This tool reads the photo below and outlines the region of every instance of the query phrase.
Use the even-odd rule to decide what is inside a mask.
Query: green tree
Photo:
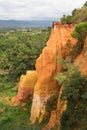
[[[80,73],[82,72],[79,71],[79,67],[74,66],[71,62],[69,58],[67,58],[64,60],[60,58],[59,61],[62,65],[65,71],[63,72],[58,72],[57,77],[56,75],[56,80],[57,80],[59,84],[63,86],[63,90],[61,98],[63,100],[67,100],[67,108],[63,113],[61,119],[61,130],[78,130],[76,129],[86,130],[87,128],[87,115],[86,117],[87,113],[87,77],[86,77]]]
[[[64,22],[70,24],[72,20],[72,16],[68,15],[63,15],[61,18],[61,22],[64,23]]]
[[[87,6],[87,0],[84,5],[85,6]]]
[[[19,32],[19,30],[17,30],[13,32],[8,31],[0,33],[0,69],[8,70],[8,73],[10,77],[9,80],[10,78],[17,79],[21,74],[25,74],[27,70],[34,70],[35,68],[35,64],[37,57],[39,57],[40,54],[43,48],[46,44],[46,42],[48,39],[50,32],[50,28],[48,29],[49,28],[44,29],[44,32],[42,28],[38,29],[31,29],[31,31],[22,32],[21,28]]]
[[[79,55],[77,54],[80,54],[84,46],[85,41],[87,34],[87,22],[82,22],[78,24],[77,24],[73,32],[72,33],[72,37],[76,38],[77,40],[77,44],[74,46],[73,47],[71,53],[73,57],[73,58],[77,58],[75,57]]]
[[[80,41],[84,42],[87,35],[87,22],[82,22],[77,25],[76,26],[72,34],[72,36],[78,40],[82,40]]]
[[[74,9],[72,12],[72,16],[75,16],[77,9]]]

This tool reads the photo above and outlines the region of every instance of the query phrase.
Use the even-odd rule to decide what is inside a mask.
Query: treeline
[[[0,33],[0,69],[7,70],[10,77],[14,79],[17,79],[20,75],[25,73],[26,71],[30,69],[31,70],[35,69],[35,63],[37,58],[40,54],[43,48],[46,44],[46,42],[48,39],[50,32],[50,28],[46,28],[44,29],[33,29],[26,31],[11,31]]]
[[[72,11],[72,15],[66,15],[64,14],[61,18],[61,22],[65,22],[70,24],[71,23],[75,23],[73,22],[77,23],[82,22],[86,22],[87,20],[87,0],[85,3],[81,8],[75,9]]]

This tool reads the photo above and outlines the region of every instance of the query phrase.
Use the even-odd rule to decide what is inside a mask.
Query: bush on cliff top
[[[80,41],[80,39],[83,43],[84,42],[87,35],[87,22],[82,22],[77,25],[76,26],[72,34],[73,37]]]
[[[87,22],[82,22],[76,25],[74,30],[71,35],[73,35],[71,36],[77,39],[77,41],[76,45],[71,48],[71,52],[70,53],[74,59],[82,52],[84,46],[85,40],[87,36]],[[71,42],[71,44],[72,44],[72,43]]]

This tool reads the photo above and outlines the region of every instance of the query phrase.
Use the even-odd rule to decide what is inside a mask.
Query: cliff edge
[[[57,62],[57,57],[60,56],[64,58],[69,54],[69,51],[67,47],[67,41],[71,40],[71,43],[75,44],[76,42],[76,40],[71,37],[71,32],[72,32],[74,28],[74,24],[68,24],[70,25],[64,24],[62,24],[58,22],[54,22],[53,25],[50,37],[47,43],[47,46],[43,49],[42,53],[39,57],[36,62],[36,68],[37,76],[38,78],[34,88],[34,93],[32,106],[31,111],[31,117],[30,119],[32,123],[36,122],[37,120],[39,123],[41,122],[45,119],[48,113],[47,112],[47,107],[49,103],[49,101],[51,106],[56,105],[51,101],[52,99],[53,96],[56,101],[56,97],[58,101],[58,94],[59,96],[61,92],[60,91],[61,87],[57,85],[59,84],[57,82],[54,78],[57,72],[60,72],[62,70],[62,66]],[[59,108],[59,105],[58,106]]]

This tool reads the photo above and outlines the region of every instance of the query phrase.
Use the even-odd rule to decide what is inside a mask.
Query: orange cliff
[[[42,129],[45,130],[53,128],[55,130],[60,130],[60,119],[63,112],[63,111],[67,109],[67,101],[61,101],[60,97],[61,97],[63,87],[61,87],[59,91],[58,101],[57,104],[57,109],[56,110],[51,112],[51,116],[49,122],[45,127],[45,128]],[[87,76],[87,37],[86,37],[83,49],[81,53],[80,52],[79,56],[76,57],[75,62],[74,61],[75,66],[79,66],[79,68],[82,74]]]
[[[50,37],[47,43],[47,46],[43,49],[42,53],[39,57],[36,62],[36,70],[38,79],[35,85],[34,89],[34,93],[32,106],[31,111],[31,115],[30,119],[32,123],[36,122],[37,120],[39,123],[41,122],[45,119],[47,115],[46,108],[48,106],[46,106],[49,100],[52,96],[55,96],[55,94],[59,95],[60,91],[60,87],[57,82],[54,78],[57,72],[61,71],[62,69],[61,65],[57,62],[57,56],[60,56],[65,58],[68,55],[69,51],[67,48],[67,41],[71,40],[71,43],[75,44],[76,42],[76,40],[71,37],[71,32],[73,31],[74,27],[74,25],[72,24],[66,25],[68,24],[63,24],[56,22],[54,22]],[[51,105],[53,105],[52,102]]]

